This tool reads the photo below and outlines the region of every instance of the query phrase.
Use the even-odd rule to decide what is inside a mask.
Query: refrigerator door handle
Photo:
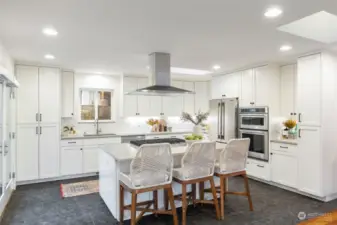
[[[220,139],[221,139],[221,125],[222,119],[220,109],[221,111],[221,103],[218,103],[218,117],[217,132],[217,138]]]
[[[222,130],[222,134],[221,139],[225,139],[225,104],[226,103],[222,102],[222,116],[221,114],[222,120],[222,124],[221,122]]]

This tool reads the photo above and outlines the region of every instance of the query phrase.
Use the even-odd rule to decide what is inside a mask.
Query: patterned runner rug
[[[304,221],[298,224],[299,225],[337,225],[337,210],[330,212],[318,217]]]
[[[90,194],[99,192],[99,184],[98,180],[91,180],[93,181],[88,181],[73,183],[66,184],[62,184],[60,185],[60,189],[61,197],[64,198],[77,196]]]

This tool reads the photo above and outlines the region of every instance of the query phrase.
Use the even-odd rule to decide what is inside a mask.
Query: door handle
[[[39,121],[38,114],[37,112],[36,114],[36,121],[38,122]]]
[[[40,134],[42,134],[42,127],[40,127]]]
[[[38,127],[36,127],[36,134],[40,134],[38,132]]]
[[[42,122],[42,114],[40,112],[40,122]]]
[[[280,146],[280,148],[287,149],[288,149],[288,147]]]
[[[299,138],[301,138],[301,129],[298,130]]]
[[[218,118],[217,131],[218,139],[221,139],[220,128],[221,124],[220,117],[221,119],[220,114],[220,105],[222,104],[218,103]]]
[[[299,112],[298,117],[299,122],[303,122],[301,120],[302,113],[300,113]]]
[[[262,165],[257,165],[258,167],[263,168],[265,167]]]

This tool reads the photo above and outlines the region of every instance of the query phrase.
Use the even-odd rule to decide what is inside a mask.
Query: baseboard
[[[40,183],[56,181],[63,180],[73,179],[80,178],[88,177],[92,176],[96,176],[98,175],[98,171],[97,173],[90,173],[74,175],[63,176],[52,178],[40,179],[36,180],[22,181],[18,181],[17,184],[16,182],[17,186],[24,185]]]
[[[9,202],[11,197],[14,190],[12,189],[10,189],[10,191],[3,195],[2,195],[0,203],[0,225],[3,218],[4,213],[6,209],[6,207]]]

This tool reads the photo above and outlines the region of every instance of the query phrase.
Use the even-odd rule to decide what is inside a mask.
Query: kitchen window
[[[112,119],[112,109],[111,105],[113,96],[113,92],[112,90],[88,89],[80,89],[80,120],[83,121],[93,121],[99,119],[97,120],[104,121],[111,121]]]

